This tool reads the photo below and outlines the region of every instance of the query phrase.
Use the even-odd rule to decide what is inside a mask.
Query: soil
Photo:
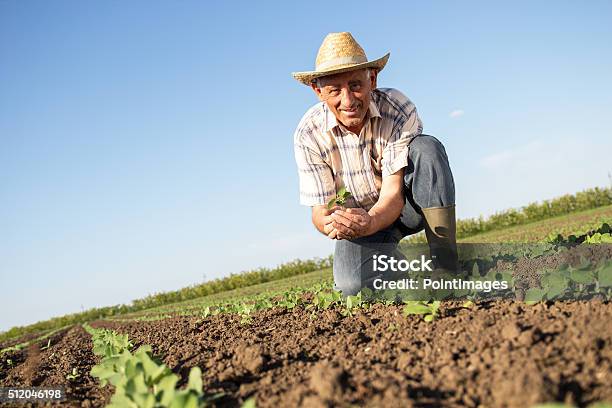
[[[96,380],[89,375],[90,368],[99,362],[99,358],[93,355],[91,336],[79,325],[50,336],[52,343],[48,344],[49,338],[33,344],[23,350],[6,352],[0,355],[0,387],[13,387],[49,387],[60,386],[64,387],[68,400],[58,405],[67,406],[81,406],[85,407],[104,406],[105,402],[109,401],[113,391],[108,387],[100,388]],[[66,378],[75,367],[77,371],[77,378],[70,380]],[[39,406],[43,404],[13,404],[13,406]],[[0,406],[12,406],[9,404],[0,404]]]
[[[471,309],[461,308],[462,301],[442,303],[439,318],[429,324],[419,316],[403,317],[401,306],[375,305],[346,317],[333,308],[314,314],[299,307],[291,311],[276,308],[253,313],[251,323],[242,325],[240,316],[179,317],[147,322],[98,321],[91,324],[128,334],[135,347],[146,344],[185,382],[191,366],[202,368],[204,388],[210,395],[223,394],[211,404],[221,407],[238,407],[247,399],[254,396],[258,407],[293,406],[318,407],[332,406],[481,407],[528,407],[537,403],[557,401],[582,407],[598,401],[612,401],[612,303],[598,299],[578,301],[548,302],[529,306],[514,300],[478,301]],[[101,388],[88,372],[100,359],[92,354],[91,338],[79,325],[54,334],[48,339],[40,340],[23,350],[6,352],[0,356],[0,386],[64,386],[69,399],[60,406],[100,407],[109,402],[113,391],[111,386]],[[578,266],[585,258],[596,264],[612,258],[612,245],[582,245],[557,254],[512,262],[497,260],[491,266],[498,270],[511,269],[516,277],[528,287],[537,286],[540,270],[567,265]],[[65,377],[76,368],[78,376],[72,380]]]
[[[128,335],[135,345],[150,344],[154,353],[185,381],[190,368],[197,365],[202,368],[205,391],[224,394],[212,404],[219,407],[238,406],[249,397],[255,397],[258,407],[291,406],[400,406],[431,407],[442,406],[527,407],[544,401],[556,401],[585,406],[596,401],[612,401],[612,303],[599,301],[551,302],[528,306],[521,302],[499,300],[478,303],[471,309],[460,308],[460,302],[445,302],[441,308],[441,316],[432,323],[424,322],[420,316],[402,316],[401,307],[378,304],[345,317],[332,308],[311,317],[311,312],[298,308],[292,311],[273,309],[256,312],[250,325],[241,324],[239,315],[218,315],[205,318],[179,317],[150,322],[94,322],[92,326],[109,328]],[[110,400],[112,387],[100,388],[88,372],[98,359],[91,352],[92,343],[88,334],[78,325],[65,332],[45,350],[46,340],[27,349],[3,354],[0,358],[0,386],[65,386],[69,401],[62,406],[102,406]],[[76,367],[80,375],[72,382],[65,377]]]

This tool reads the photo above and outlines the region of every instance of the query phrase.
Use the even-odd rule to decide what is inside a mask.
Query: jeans
[[[452,174],[444,147],[435,137],[428,135],[419,135],[410,142],[408,156],[408,164],[404,171],[404,187],[405,203],[400,216],[392,225],[371,235],[350,240],[338,240],[335,245],[333,265],[334,289],[340,291],[346,296],[356,294],[364,287],[372,287],[372,281],[382,275],[372,272],[373,255],[383,254],[402,257],[397,251],[397,245],[403,237],[424,230],[424,218],[420,208],[442,207],[455,204],[455,188]]]

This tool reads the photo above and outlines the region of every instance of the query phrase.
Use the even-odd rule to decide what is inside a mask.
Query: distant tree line
[[[573,194],[568,194],[549,200],[531,203],[518,209],[510,209],[498,212],[486,218],[482,217],[457,220],[457,238],[466,238],[490,231],[499,230],[509,227],[522,225],[576,212],[612,205],[612,188],[600,188],[596,187]],[[425,234],[418,234],[407,238],[407,242],[411,243],[426,242]]]
[[[259,268],[255,270],[232,274],[226,277],[194,285],[178,290],[153,294],[141,299],[135,300],[129,305],[120,305],[90,309],[83,312],[66,315],[35,323],[31,325],[20,327],[14,327],[4,333],[0,333],[0,342],[16,337],[32,333],[38,333],[74,324],[79,324],[95,320],[129,313],[173,303],[192,299],[267,282],[303,274],[331,267],[333,263],[333,255],[323,258],[317,258],[309,260],[296,260],[285,263],[273,268]]]
[[[612,188],[596,188],[590,189],[573,194],[568,194],[549,200],[531,203],[519,209],[511,209],[495,213],[486,219],[482,217],[476,218],[462,219],[457,222],[457,238],[464,238],[486,232],[529,223],[567,214],[609,205],[612,205]]]

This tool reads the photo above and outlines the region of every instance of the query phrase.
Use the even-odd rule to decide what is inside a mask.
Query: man
[[[300,121],[294,136],[294,148],[300,183],[300,203],[312,207],[312,223],[322,233],[336,241],[333,268],[335,287],[346,295],[353,295],[366,286],[370,287],[377,276],[371,269],[371,256],[387,252],[390,245],[394,249],[401,238],[424,229],[436,267],[455,271],[457,258],[455,235],[455,201],[454,182],[444,147],[436,138],[422,134],[422,124],[412,102],[397,89],[376,89],[377,75],[385,67],[390,54],[369,62],[364,51],[349,32],[327,34],[318,52],[314,71],[292,73],[294,78],[313,89],[320,102],[309,109]],[[327,208],[327,204],[343,186],[351,193],[344,207]]]

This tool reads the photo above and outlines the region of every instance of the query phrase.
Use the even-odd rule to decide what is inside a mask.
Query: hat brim
[[[293,72],[292,75],[295,79],[304,84],[310,86],[313,80],[320,77],[336,74],[367,68],[376,68],[379,72],[384,68],[391,54],[387,53],[386,55],[376,60],[358,64],[351,64],[344,66],[336,67],[330,70],[297,72]]]

